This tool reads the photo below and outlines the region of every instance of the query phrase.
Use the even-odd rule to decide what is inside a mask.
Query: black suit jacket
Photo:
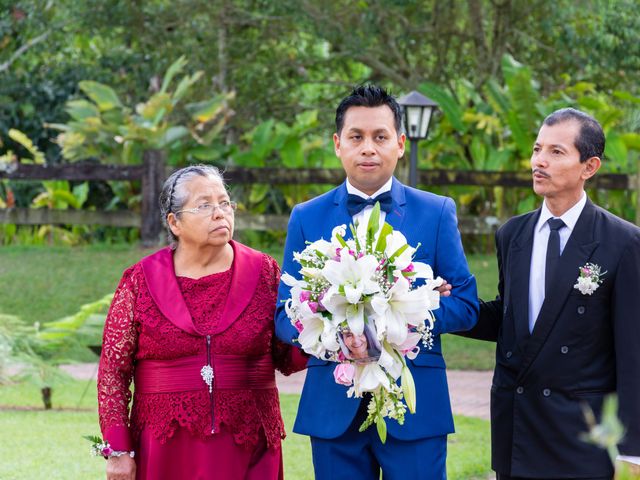
[[[619,398],[619,414],[628,432],[620,448],[622,454],[640,456],[640,229],[596,206],[588,200],[568,240],[556,270],[555,287],[545,300],[531,334],[528,330],[529,279],[534,227],[540,215],[540,210],[512,218],[497,231],[496,240],[499,271],[499,296],[492,302],[481,302],[479,323],[464,336],[497,342],[496,364],[491,393],[492,467],[499,473],[520,477],[551,478],[585,478],[612,475],[613,469],[606,452],[581,440],[581,434],[587,431],[582,404],[588,404],[597,414],[601,409],[603,396],[616,391]],[[589,297],[574,288],[581,267],[589,262],[599,265],[606,273],[599,288]]]

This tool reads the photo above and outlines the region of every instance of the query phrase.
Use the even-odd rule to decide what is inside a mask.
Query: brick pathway
[[[449,370],[447,373],[449,384],[452,407],[454,414],[489,419],[489,401],[492,372],[466,371]],[[279,390],[284,393],[300,393],[305,379],[306,372],[302,371],[287,377],[277,373],[277,382]],[[96,364],[87,364],[63,365],[63,369],[78,379],[87,379],[94,378],[97,370]]]

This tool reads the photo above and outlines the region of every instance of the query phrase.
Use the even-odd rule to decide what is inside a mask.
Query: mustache
[[[543,171],[537,168],[532,170],[532,175],[537,174],[541,175],[547,178],[550,178],[550,175]]]

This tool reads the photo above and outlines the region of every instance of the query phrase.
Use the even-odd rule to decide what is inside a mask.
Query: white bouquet
[[[285,304],[286,312],[299,333],[298,341],[304,351],[320,359],[339,362],[333,374],[337,382],[350,387],[347,392],[348,396],[362,397],[364,392],[371,392],[372,396],[368,406],[368,415],[360,431],[375,423],[382,442],[386,440],[385,416],[392,418],[403,424],[406,408],[414,414],[416,406],[415,385],[405,357],[412,359],[419,353],[421,343],[426,348],[432,348],[432,331],[435,319],[432,312],[439,307],[441,278],[434,279],[431,267],[427,264],[413,261],[416,249],[408,244],[404,235],[385,223],[380,227],[380,207],[376,203],[367,224],[349,225],[353,238],[346,240],[346,225],[341,225],[333,229],[331,241],[321,239],[309,244],[303,251],[294,253],[294,260],[301,264],[300,280],[285,272],[282,277],[283,282],[291,287],[291,296]],[[416,279],[424,280],[419,287]],[[396,383],[401,377],[401,387]]]

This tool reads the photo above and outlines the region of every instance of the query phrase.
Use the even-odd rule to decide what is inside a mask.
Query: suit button
[[[560,350],[562,354],[567,354],[569,350],[570,349],[566,346],[562,346]]]
[[[503,307],[503,315],[506,315],[508,308],[507,304],[506,306],[505,304]]]
[[[512,357],[512,353],[511,351],[507,351],[505,355],[507,359],[511,358]]]
[[[585,307],[583,306],[579,306],[577,309],[577,313],[580,315],[584,314],[585,312]]]
[[[542,392],[545,397],[549,397],[551,394],[551,390],[549,389],[544,389],[543,392]]]
[[[522,386],[518,386],[516,390],[516,391],[518,394],[522,394],[524,392],[524,388]]]

